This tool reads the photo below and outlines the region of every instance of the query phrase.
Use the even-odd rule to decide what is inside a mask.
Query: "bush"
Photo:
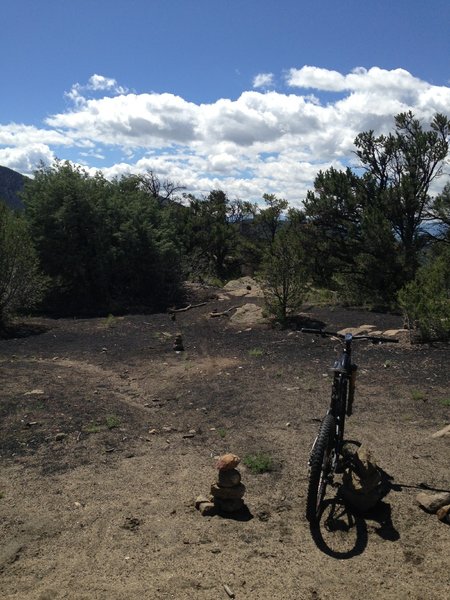
[[[14,213],[0,202],[0,329],[4,327],[6,323],[13,315],[33,308],[41,299],[45,289],[46,279],[40,274],[38,260],[29,233],[27,225],[23,217]]]
[[[259,275],[264,295],[266,308],[280,323],[285,323],[289,313],[298,310],[302,304],[306,290],[306,284],[305,269],[301,250],[298,241],[298,237],[287,227],[278,232],[263,262],[261,271]]]
[[[272,457],[268,454],[263,452],[258,452],[258,453],[246,455],[243,460],[243,462],[250,470],[254,474],[260,474],[271,471],[273,467],[273,461]]]
[[[445,340],[450,338],[450,248],[447,247],[441,254],[419,270],[414,280],[405,286],[399,293],[399,302],[403,310],[410,328],[417,330],[422,340],[431,340],[438,339]]]

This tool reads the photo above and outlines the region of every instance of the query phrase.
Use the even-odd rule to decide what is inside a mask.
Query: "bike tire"
[[[320,518],[322,502],[326,492],[327,480],[331,466],[331,458],[333,447],[333,443],[335,432],[335,420],[332,414],[327,414],[321,423],[317,437],[311,452],[309,464],[310,465],[306,507],[306,516],[309,522],[313,524],[318,522]]]

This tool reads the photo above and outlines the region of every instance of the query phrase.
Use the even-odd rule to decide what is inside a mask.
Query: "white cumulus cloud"
[[[257,75],[256,75],[253,80],[253,88],[265,88],[270,87],[274,85],[274,75],[271,73],[262,73]]]
[[[0,163],[22,165],[21,172],[25,172],[39,155],[49,160],[57,147],[72,151],[78,159],[88,165],[90,157],[104,160],[106,177],[150,169],[162,177],[182,183],[193,193],[207,193],[212,187],[221,187],[232,195],[254,200],[266,193],[275,193],[296,204],[303,200],[318,170],[333,165],[339,168],[354,160],[353,143],[358,132],[373,129],[378,135],[392,130],[396,113],[410,110],[426,124],[437,111],[450,116],[450,87],[432,85],[415,77],[404,69],[358,68],[345,74],[311,65],[288,71],[287,82],[293,92],[248,90],[235,99],[222,98],[210,103],[194,103],[171,93],[130,93],[111,78],[94,74],[85,85],[75,84],[67,96],[72,100],[70,108],[46,119],[44,129],[16,124],[0,125]],[[265,87],[275,79],[268,73],[255,77],[254,88]],[[329,97],[328,92],[337,92],[338,96]],[[113,162],[106,157],[116,156]]]

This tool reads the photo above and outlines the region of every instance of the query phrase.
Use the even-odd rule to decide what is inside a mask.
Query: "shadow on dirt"
[[[254,518],[247,505],[245,505],[242,509],[236,512],[229,513],[222,511],[218,510],[215,515],[225,519],[232,520],[240,522],[248,522]]]
[[[394,542],[400,540],[400,534],[393,524],[390,504],[384,500],[391,490],[398,490],[398,486],[393,483],[393,478],[382,469],[378,468],[382,481],[382,495],[374,507],[362,513],[349,504],[337,493],[335,497],[326,500],[323,504],[323,508],[318,524],[310,523],[310,529],[313,540],[321,551],[329,556],[339,559],[347,559],[352,558],[363,553],[367,545],[368,539],[368,529],[367,522],[371,521],[370,530],[386,541]]]
[[[50,328],[40,323],[24,322],[19,322],[10,324],[0,329],[0,339],[15,339],[26,338],[43,334],[49,331]]]
[[[326,323],[324,321],[314,318],[308,316],[303,314],[289,316],[286,320],[285,327],[286,329],[301,330],[302,328],[319,329],[323,329],[326,327]]]
[[[367,527],[364,519],[352,513],[341,500],[336,497],[324,502],[322,514],[318,523],[310,523],[310,527],[311,535],[318,549],[328,556],[339,559],[350,559],[363,553],[367,545],[368,538]]]

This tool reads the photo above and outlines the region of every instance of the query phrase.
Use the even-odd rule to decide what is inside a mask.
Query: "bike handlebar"
[[[367,335],[352,335],[352,340],[356,340],[365,339],[372,341],[372,343],[397,343],[400,341],[395,338],[389,338],[376,336],[372,336],[365,334]],[[309,333],[319,335],[323,337],[337,337],[341,339],[345,339],[345,334],[323,330],[324,329],[305,328],[301,328],[301,332],[305,333]]]

